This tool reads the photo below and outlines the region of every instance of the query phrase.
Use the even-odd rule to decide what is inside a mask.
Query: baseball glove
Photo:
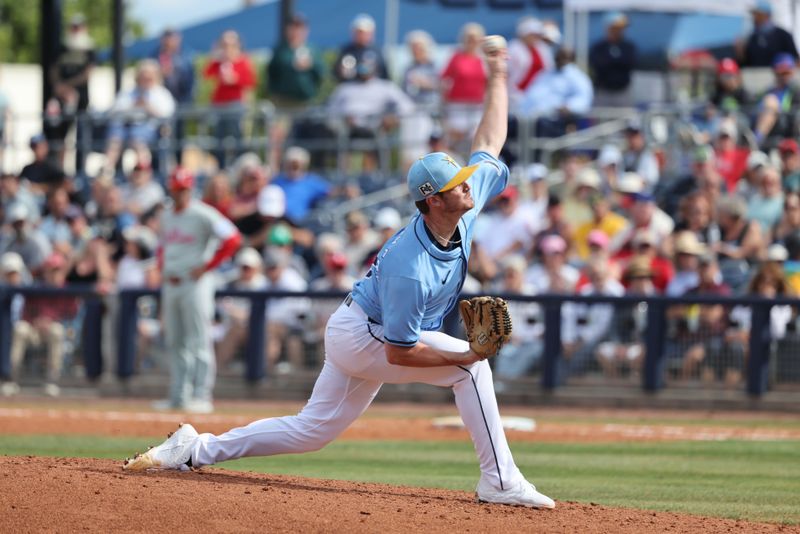
[[[471,350],[484,359],[496,355],[502,346],[511,339],[512,324],[507,305],[503,299],[485,296],[459,301],[459,308]]]

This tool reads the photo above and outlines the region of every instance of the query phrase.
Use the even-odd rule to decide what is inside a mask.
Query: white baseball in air
[[[493,54],[498,51],[503,50],[507,48],[507,41],[503,36],[499,35],[489,35],[484,38],[482,46],[484,53],[488,55]]]

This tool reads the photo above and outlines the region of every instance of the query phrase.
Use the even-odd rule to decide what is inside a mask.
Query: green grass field
[[[796,524],[800,523],[800,445],[796,442],[720,441],[716,442],[675,442],[592,444],[537,443],[513,443],[512,448],[519,467],[544,492],[559,500],[590,502],[607,505]],[[228,469],[417,486],[472,490],[478,475],[474,452],[469,442],[338,441],[318,453],[238,460],[220,465]],[[153,440],[60,435],[56,436],[0,436],[0,454],[11,455],[73,456],[121,459],[145,448]]]

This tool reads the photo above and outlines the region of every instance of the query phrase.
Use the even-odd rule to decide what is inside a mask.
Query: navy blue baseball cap
[[[468,179],[478,168],[478,164],[462,167],[450,156],[443,152],[434,152],[419,158],[410,168],[408,174],[408,186],[410,195],[415,202],[425,199],[439,192],[445,192],[454,188]]]

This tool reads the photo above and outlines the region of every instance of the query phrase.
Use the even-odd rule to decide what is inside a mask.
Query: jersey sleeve
[[[407,347],[413,347],[419,339],[421,328],[421,322],[425,311],[424,288],[419,280],[396,276],[388,276],[381,285],[381,303],[391,303],[390,307],[385,305],[382,319],[383,323],[384,338],[389,344]]]
[[[469,165],[479,164],[478,169],[473,173],[468,182],[471,188],[473,198],[475,202],[475,212],[481,211],[488,201],[502,192],[505,188],[508,182],[509,174],[509,169],[505,164],[486,152],[480,151],[472,154],[469,161]]]

